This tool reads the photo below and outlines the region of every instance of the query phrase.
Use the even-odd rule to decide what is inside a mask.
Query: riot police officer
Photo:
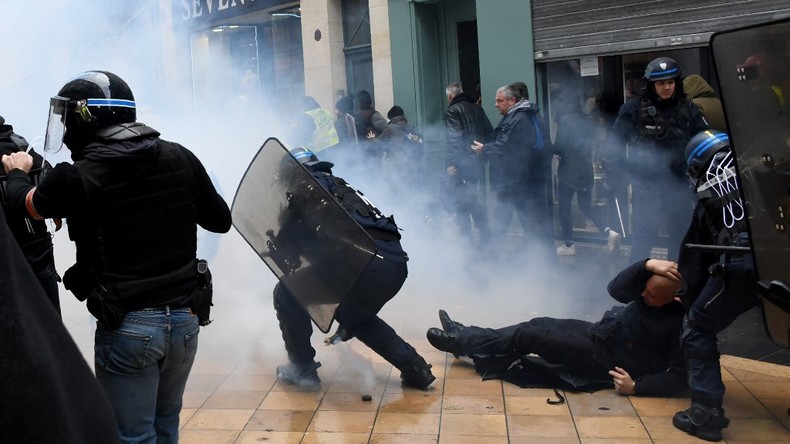
[[[69,148],[74,164],[58,163],[36,187],[29,175],[33,159],[23,151],[1,157],[8,179],[8,195],[11,206],[33,218],[67,217],[69,236],[76,244],[76,263],[63,275],[64,286],[80,300],[87,300],[87,309],[98,319],[95,337],[95,374],[114,408],[121,442],[177,443],[183,392],[195,357],[201,321],[195,313],[202,313],[210,302],[207,271],[196,258],[197,224],[212,232],[227,232],[231,225],[230,211],[196,156],[179,144],[162,140],[156,130],[136,121],[136,104],[131,89],[121,77],[107,71],[86,71],[68,81],[52,99],[44,151],[58,151],[64,143]]]
[[[683,154],[686,144],[693,135],[709,127],[698,108],[688,102],[683,91],[681,67],[672,59],[667,57],[659,57],[647,65],[644,75],[647,84],[640,96],[632,98],[622,105],[612,128],[606,157],[607,167],[607,185],[621,194],[627,184],[631,184],[633,211],[630,262],[649,257],[658,237],[661,220],[666,223],[668,234],[668,259],[675,260],[677,256],[677,249],[691,213],[692,198],[684,178]]]
[[[679,269],[687,282],[687,289],[681,292],[681,299],[688,309],[681,338],[688,370],[688,380],[693,402],[689,408],[676,414],[673,419],[674,427],[706,440],[717,441],[722,439],[721,430],[729,425],[722,406],[725,387],[722,382],[716,334],[731,324],[737,316],[757,304],[756,279],[752,257],[749,251],[750,241],[746,223],[747,213],[745,203],[740,196],[739,185],[728,135],[722,131],[708,130],[693,136],[686,149],[687,173],[697,193],[698,201],[680,253]],[[722,252],[717,252],[714,247],[725,247]],[[714,246],[707,250],[702,246]]]
[[[392,216],[386,217],[366,198],[342,179],[332,174],[333,163],[318,160],[314,153],[304,148],[296,148],[290,152],[340,204],[347,213],[365,230],[375,243],[376,253],[349,290],[347,295],[340,304],[335,317],[340,325],[337,337],[346,340],[355,337],[400,370],[403,381],[410,386],[426,390],[435,379],[429,364],[377,314],[384,304],[397,294],[407,277],[407,255],[401,247],[399,230]],[[281,282],[274,288],[274,305],[288,356],[289,362],[277,367],[277,378],[287,383],[311,390],[320,389],[320,380],[317,371],[321,363],[314,360],[316,353],[310,342],[312,331],[310,316]],[[304,240],[311,235],[308,231],[298,229],[298,221],[283,227],[279,236],[294,236]],[[282,259],[286,262],[293,262],[299,259]]]

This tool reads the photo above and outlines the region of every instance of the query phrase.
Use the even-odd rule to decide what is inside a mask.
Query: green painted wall
[[[531,2],[527,0],[477,0],[477,17],[483,105],[494,126],[501,119],[494,105],[495,91],[501,86],[521,80],[528,85],[531,99],[537,99],[531,8]]]
[[[455,26],[455,20],[475,8],[477,17],[481,82],[484,108],[494,126],[501,119],[494,105],[495,90],[503,85],[523,80],[529,87],[531,99],[537,97],[536,90],[531,18],[531,2],[527,0],[457,0],[434,1],[388,0],[392,62],[394,103],[402,107],[410,121],[418,126],[425,137],[425,166],[435,180],[444,172],[444,143],[443,116],[447,105],[444,89],[448,82],[457,80],[457,57],[450,27]]]

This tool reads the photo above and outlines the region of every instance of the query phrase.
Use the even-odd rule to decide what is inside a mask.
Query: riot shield
[[[790,250],[790,141],[790,39],[790,21],[784,20],[715,34],[711,37],[711,45],[727,122],[740,176],[743,195],[749,206],[748,220],[754,257],[759,281],[758,288],[767,331],[773,341],[785,347],[790,347]]]
[[[359,141],[358,140],[358,136],[356,128],[356,122],[354,117],[347,113],[343,116],[345,128],[350,139],[353,139],[354,145],[358,145]]]
[[[242,178],[232,205],[233,225],[309,315],[319,329],[325,333],[329,332],[338,307],[375,254],[375,247],[371,238],[346,212],[340,205],[287,150],[277,139],[270,138],[261,147]]]

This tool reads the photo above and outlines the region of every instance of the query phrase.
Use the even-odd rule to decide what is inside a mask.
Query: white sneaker
[[[607,243],[608,249],[608,253],[611,255],[615,253],[619,248],[619,244],[622,237],[619,233],[615,231],[610,229],[608,233],[608,239]]]
[[[569,247],[564,244],[564,243],[557,247],[557,255],[560,256],[572,256],[576,255],[576,247],[574,243]]]

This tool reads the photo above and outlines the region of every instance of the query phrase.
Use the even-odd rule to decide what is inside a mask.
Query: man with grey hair
[[[556,260],[551,224],[544,196],[546,142],[545,133],[537,104],[531,102],[525,98],[526,94],[518,91],[510,84],[499,88],[496,93],[495,105],[503,117],[495,131],[493,141],[489,143],[473,142],[472,149],[479,154],[483,154],[490,163],[490,180],[492,190],[496,192],[496,199],[492,229],[499,239],[493,251],[501,251],[507,244],[507,232],[514,210],[521,224],[524,244],[527,251],[537,253],[544,259]]]
[[[471,147],[474,140],[489,141],[493,133],[493,128],[483,109],[476,104],[475,98],[463,92],[462,86],[454,81],[445,88],[449,106],[444,117],[446,132],[446,166],[445,189],[448,193],[446,201],[452,203],[450,212],[457,214],[457,223],[463,234],[473,239],[471,223],[473,221],[479,232],[480,246],[485,245],[490,237],[490,232],[485,205],[484,158],[478,155]]]

